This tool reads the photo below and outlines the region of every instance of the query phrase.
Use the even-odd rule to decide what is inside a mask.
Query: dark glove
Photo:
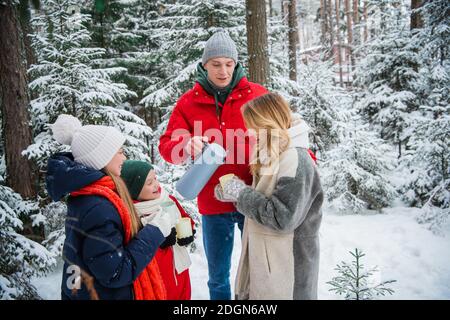
[[[174,227],[172,227],[171,232],[165,239],[165,240],[160,246],[161,249],[164,249],[169,247],[175,245],[176,241],[177,241],[176,236],[176,228]]]
[[[179,246],[186,246],[190,244],[194,241],[194,236],[196,232],[195,228],[193,231],[193,235],[191,236],[179,239],[177,239],[177,242]]]

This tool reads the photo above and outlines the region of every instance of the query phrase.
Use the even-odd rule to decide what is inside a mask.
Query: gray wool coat
[[[290,300],[317,299],[317,290],[319,266],[319,239],[318,234],[322,216],[323,193],[317,169],[307,150],[309,126],[297,115],[289,132],[292,141],[289,146],[272,165],[270,169],[249,187],[245,187],[238,196],[237,209],[246,216],[242,242],[242,251],[235,286],[236,299],[285,299]]]

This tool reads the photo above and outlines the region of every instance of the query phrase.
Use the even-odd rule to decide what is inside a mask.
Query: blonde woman
[[[222,201],[235,201],[238,211],[245,215],[242,251],[237,275],[235,293],[237,299],[317,299],[317,289],[319,262],[319,244],[318,233],[322,217],[321,208],[323,200],[323,193],[317,169],[308,149],[308,125],[297,115],[292,114],[288,104],[279,94],[270,93],[252,100],[243,106],[243,118],[248,129],[255,132],[257,139],[250,166],[253,177],[252,187],[247,186],[242,180],[234,178],[215,188],[216,197]]]
[[[94,125],[82,126],[78,119],[69,115],[60,115],[51,127],[56,141],[71,146],[71,153],[58,153],[50,157],[46,179],[47,191],[55,202],[67,197],[67,215],[65,225],[66,236],[63,251],[64,266],[62,279],[61,296],[62,300],[82,300],[91,299],[114,300],[165,300],[167,296],[158,265],[153,258],[159,246],[170,233],[171,223],[162,215],[158,215],[151,221],[144,219],[140,220],[128,190],[120,175],[125,156],[122,147],[126,137],[113,127]]]

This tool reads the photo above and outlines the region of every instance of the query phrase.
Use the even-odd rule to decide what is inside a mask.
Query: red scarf
[[[131,218],[127,208],[122,200],[114,190],[116,189],[114,182],[108,175],[91,184],[71,193],[72,196],[89,195],[98,195],[107,198],[115,207],[119,213],[125,234],[124,237],[124,245],[127,245],[131,238]],[[153,258],[150,262],[133,283],[134,294],[135,300],[166,300],[166,292],[156,259]]]

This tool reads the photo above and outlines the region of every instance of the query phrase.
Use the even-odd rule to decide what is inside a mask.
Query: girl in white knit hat
[[[51,128],[56,141],[71,146],[71,153],[57,153],[49,159],[46,181],[48,193],[54,201],[67,199],[66,236],[63,251],[64,263],[62,285],[62,299],[120,299],[159,300],[166,299],[166,291],[154,255],[159,246],[171,232],[170,221],[166,221],[163,215],[152,216],[152,220],[139,219],[126,186],[120,177],[122,165],[126,158],[122,148],[125,141],[125,136],[113,127],[97,125],[82,125],[78,119],[69,115],[60,115]]]

